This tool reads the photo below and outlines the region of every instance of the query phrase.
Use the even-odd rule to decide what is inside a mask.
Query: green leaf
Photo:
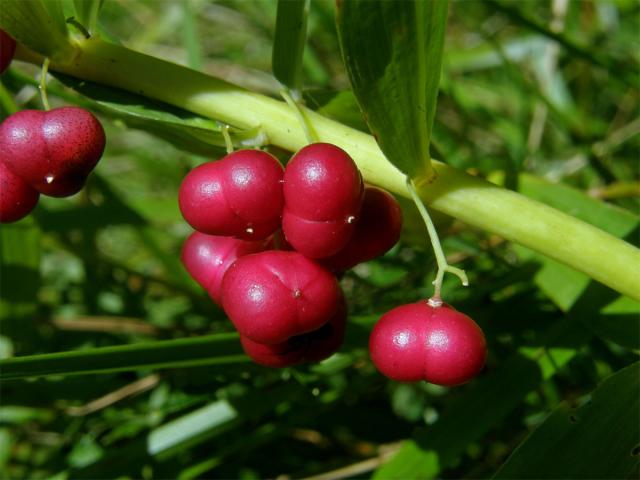
[[[54,375],[78,375],[147,369],[174,368],[207,365],[225,365],[248,361],[248,357],[244,356],[237,334],[230,333],[129,345],[107,347],[47,354],[18,357],[0,361],[0,380],[5,380]]]
[[[275,35],[272,56],[272,69],[275,77],[284,85],[295,91],[300,91],[302,82],[302,66],[304,49],[306,41],[306,31],[310,0],[278,0]]]
[[[223,125],[213,120],[206,119],[190,112],[138,95],[60,74],[54,74],[60,81],[94,101],[98,110],[105,114],[122,121],[128,126],[146,131],[169,141],[183,150],[202,155],[218,155],[224,151],[225,142],[222,132]],[[230,127],[229,132],[234,144],[247,147],[261,145],[265,139],[259,128],[244,130]]]
[[[63,0],[41,0],[44,7],[47,12],[48,12],[50,20],[58,31],[60,33],[67,36],[67,25],[63,9]]]
[[[353,0],[338,3],[337,19],[339,38],[343,57],[353,89],[370,128],[386,157],[403,172],[413,178],[430,178],[432,173],[429,148],[440,78],[448,5],[448,1],[405,1],[401,2]]]
[[[260,417],[275,410],[281,403],[289,403],[302,393],[296,385],[286,384],[269,390],[269,394],[256,401],[257,396],[262,395],[265,391],[257,390],[251,391],[241,397],[231,400],[224,399],[209,404],[169,422],[151,431],[147,439],[147,448],[150,455],[159,455],[164,458],[220,434],[237,425]]]
[[[192,69],[200,70],[202,66],[202,50],[199,41],[196,18],[194,12],[194,7],[193,0],[186,0],[182,2],[183,10],[183,37],[188,56],[188,64]]]
[[[98,16],[104,0],[73,0],[73,2],[78,22],[90,33],[94,33],[97,25]]]
[[[640,434],[640,364],[637,362],[607,378],[593,393],[589,402],[577,409],[573,408],[566,402],[562,402],[544,422],[520,445],[493,478],[635,478],[640,464],[640,459],[637,452]]]
[[[51,1],[35,0],[31,1],[17,0],[3,0],[0,10],[0,27],[8,33],[21,44],[44,56],[60,60],[72,58],[75,50],[67,34],[66,24],[61,9],[61,4],[57,1]]]

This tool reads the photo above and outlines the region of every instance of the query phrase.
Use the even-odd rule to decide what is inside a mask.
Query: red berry
[[[14,222],[28,215],[35,207],[39,198],[39,193],[31,187],[15,174],[2,162],[0,162],[0,223],[9,223]]]
[[[394,197],[384,190],[371,186],[365,186],[364,200],[359,220],[356,224],[354,233],[345,247],[334,256],[324,259],[321,263],[334,271],[345,271],[362,262],[367,261],[382,255],[397,243],[400,237],[402,225],[402,209]]]
[[[75,194],[82,188],[88,175],[93,169],[102,155],[105,144],[105,136],[103,128],[95,116],[82,108],[74,107],[61,107],[49,111],[23,110],[8,117],[0,126],[0,160],[6,163],[11,170],[42,194],[57,197],[62,197]]]
[[[4,72],[8,67],[12,60],[15,52],[16,46],[15,40],[4,31],[0,29],[0,74]]]
[[[340,298],[340,290],[336,279],[330,272],[297,252],[267,251],[246,256],[239,259],[228,269],[223,279],[222,288],[223,308],[239,332],[255,342],[266,344],[275,344],[282,343],[292,337],[316,330],[326,323],[336,312]]]
[[[458,385],[466,382],[478,374],[483,367],[486,359],[486,344],[484,334],[478,325],[469,317],[446,305],[436,308],[432,307],[425,301],[400,306],[384,314],[372,330],[369,346],[372,361],[381,373],[393,380],[404,382],[413,382],[423,380],[436,384],[446,386]]]
[[[346,304],[343,298],[338,307],[338,310],[328,322],[317,330],[312,332],[293,337],[282,343],[274,345],[267,345],[255,342],[246,337],[241,335],[240,339],[245,353],[257,363],[264,366],[278,368],[290,366],[302,363],[321,361],[329,357],[339,349],[344,339],[346,323]]]
[[[230,154],[218,161],[206,163],[195,168],[183,180],[179,193],[179,206],[185,220],[195,229],[206,234],[235,236],[248,240],[260,240],[266,238],[279,228],[283,205],[282,181],[283,168],[276,158],[265,152],[257,150],[241,150]]]
[[[337,146],[324,143],[316,143],[307,146],[298,151],[287,165],[284,176],[284,188],[285,208],[283,212],[283,230],[288,241],[298,251],[311,258],[319,258],[331,256],[345,246],[353,232],[361,208],[363,197],[363,182],[357,167],[349,155]]]
[[[341,249],[350,239],[354,232],[354,226],[342,220],[334,221],[316,221],[308,220],[290,213],[285,209],[282,220],[282,228],[285,233],[287,242],[296,250],[302,253],[308,258],[319,259],[332,254]]]
[[[227,269],[240,257],[265,250],[265,242],[253,242],[227,237],[209,235],[198,232],[194,232],[188,237],[183,246],[181,260],[187,271],[209,294],[216,304],[222,305],[221,294],[222,280]]]

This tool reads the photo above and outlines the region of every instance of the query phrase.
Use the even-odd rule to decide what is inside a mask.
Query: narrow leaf
[[[147,439],[147,449],[149,454],[165,458],[218,435],[235,426],[261,417],[276,410],[279,405],[290,402],[301,394],[301,390],[294,385],[284,384],[268,390],[268,395],[264,395],[264,389],[250,391],[247,395],[231,400],[223,399],[209,404],[175,419],[151,431]],[[259,402],[255,400],[261,398]]]
[[[640,363],[636,363],[607,378],[593,393],[590,401],[578,409],[571,408],[566,402],[562,402],[554,411],[518,448],[493,478],[500,479],[529,478],[632,478],[640,465],[637,451],[640,435]]]
[[[195,19],[193,0],[186,0],[182,3],[183,9],[183,35],[184,43],[188,56],[188,64],[192,69],[200,70],[202,66],[202,51],[199,40],[196,18]]]
[[[363,111],[369,127],[387,158],[402,171],[413,178],[430,178],[432,170],[429,149],[441,70],[448,2],[444,0],[391,2],[387,1],[352,0],[339,2],[337,14],[338,32],[343,57],[354,92]]]
[[[300,91],[302,82],[302,66],[304,49],[306,41],[306,31],[310,0],[278,0],[276,26],[272,57],[272,68],[274,75],[281,83],[295,91]]]
[[[201,365],[224,365],[248,361],[247,357],[243,354],[237,334],[229,333],[190,338],[120,346],[105,347],[92,349],[11,358],[0,362],[0,380],[5,380],[53,375],[78,375],[96,373],[107,373],[119,371],[132,371],[144,369],[174,368]]]

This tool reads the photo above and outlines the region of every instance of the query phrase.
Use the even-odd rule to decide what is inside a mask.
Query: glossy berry
[[[208,234],[234,236],[248,240],[260,240],[269,236],[280,227],[283,204],[282,182],[283,168],[276,158],[265,152],[257,150],[240,150],[228,155],[219,161],[206,163],[195,168],[183,180],[179,193],[179,204],[183,217],[194,229]]]
[[[8,67],[12,60],[15,52],[16,46],[15,40],[4,31],[0,29],[0,74],[4,72]]]
[[[316,330],[326,323],[337,311],[340,298],[340,290],[336,279],[329,271],[297,252],[267,251],[240,258],[228,269],[223,279],[222,290],[223,308],[235,326],[239,333],[258,343],[269,344],[282,343],[292,337]]]
[[[298,151],[287,165],[284,176],[284,191],[285,205],[282,222],[283,230],[288,242],[298,251],[310,258],[321,258],[330,256],[335,254],[346,245],[352,235],[361,209],[363,197],[363,182],[357,167],[349,155],[337,146],[324,143],[315,143],[307,146]]]
[[[265,242],[256,242],[246,241],[229,237],[215,236],[194,232],[188,237],[183,246],[181,260],[186,269],[195,281],[199,283],[209,294],[216,304],[222,305],[221,295],[222,281],[224,275],[228,268],[239,258],[246,255],[259,252],[265,249]]]
[[[35,207],[39,198],[39,193],[31,187],[6,167],[3,162],[0,162],[0,223],[10,223],[19,220],[29,214]]]
[[[280,368],[310,362],[317,362],[328,358],[340,348],[344,339],[346,323],[346,304],[343,298],[338,307],[338,310],[329,321],[317,330],[312,332],[292,337],[283,343],[272,345],[266,345],[255,342],[244,336],[240,337],[242,346],[246,354],[259,364],[267,367]]]
[[[403,382],[413,382],[422,380],[439,385],[452,386],[465,383],[478,374],[484,365],[486,357],[486,344],[484,334],[478,325],[469,317],[446,305],[437,308],[431,307],[425,300],[416,303],[400,306],[383,315],[372,330],[369,346],[371,358],[378,370],[390,379]]]
[[[402,209],[394,197],[383,189],[371,186],[365,186],[364,200],[360,215],[353,234],[346,246],[333,256],[322,260],[321,263],[334,271],[345,271],[360,263],[367,261],[382,255],[397,243],[400,237],[402,225]]]
[[[57,197],[63,197],[75,194],[83,187],[87,177],[99,160],[105,147],[105,136],[103,128],[95,116],[82,108],[74,107],[62,107],[48,111],[26,110],[20,111],[7,118],[0,126],[0,159],[16,174],[42,194]]]

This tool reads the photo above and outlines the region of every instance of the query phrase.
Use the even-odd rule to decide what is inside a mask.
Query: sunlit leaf
[[[338,31],[343,57],[353,89],[370,128],[387,158],[410,177],[429,177],[431,171],[429,147],[436,106],[441,69],[448,5],[448,1],[412,1],[400,2],[354,0],[338,2],[337,17]]]

